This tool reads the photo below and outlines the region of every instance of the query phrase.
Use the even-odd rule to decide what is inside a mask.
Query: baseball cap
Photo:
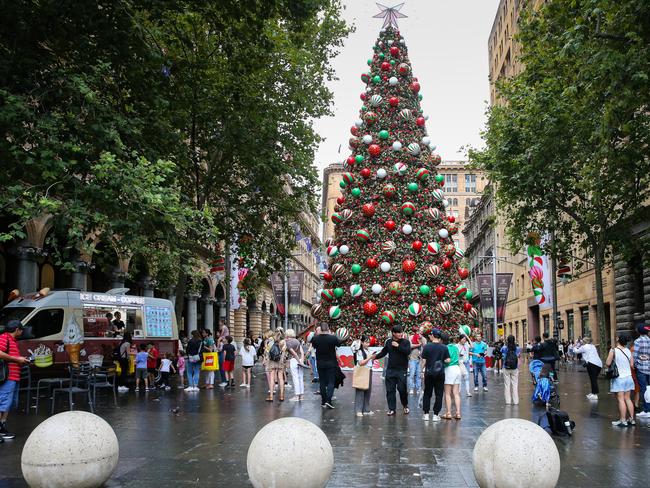
[[[13,320],[9,320],[5,327],[5,331],[10,332],[12,332],[18,329],[23,329],[24,327],[22,323],[19,320],[15,319],[11,319]]]
[[[637,329],[640,335],[641,334],[650,333],[650,325],[649,325],[645,323],[642,323],[638,325]]]

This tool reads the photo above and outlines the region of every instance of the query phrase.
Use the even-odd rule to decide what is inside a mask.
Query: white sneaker
[[[171,387],[169,386],[165,386],[165,390],[167,391],[171,390]]]
[[[243,383],[238,386],[242,387],[244,387],[248,386],[244,383]]]
[[[627,426],[627,421],[617,420],[611,422],[613,426],[620,426],[624,427]]]
[[[471,392],[468,391],[466,396],[468,397],[472,397],[473,396]]]
[[[193,387],[193,391],[198,392],[200,391],[200,388],[198,386],[194,386],[196,387]]]
[[[592,400],[598,400],[598,395],[592,394],[591,393],[587,395],[587,399]]]
[[[361,412],[357,412],[356,415],[358,417],[363,417],[363,413]]]
[[[478,392],[478,387],[475,387],[474,390],[474,392]]]
[[[441,417],[437,415],[434,414],[432,418],[432,421],[437,422],[441,421]]]
[[[250,389],[250,385],[248,384],[246,384],[245,387]]]
[[[371,416],[375,414],[375,412],[373,411],[369,411],[367,412],[363,412],[363,415],[366,415]]]
[[[429,419],[429,415],[430,414],[426,413],[423,416],[423,420],[425,421],[429,421],[430,417]]]
[[[189,391],[187,392],[194,391],[194,388],[191,386],[189,386],[185,388],[184,391]]]
[[[637,418],[650,418],[650,412],[643,412],[643,411],[636,414]]]
[[[223,382],[219,384],[220,387],[224,387],[228,385],[228,383],[227,382]]]
[[[483,391],[486,392],[488,392],[488,388],[487,387],[483,387]]]
[[[296,396],[295,396],[291,398],[290,397],[289,401],[294,402],[298,402],[299,400],[300,399]]]
[[[410,395],[414,395],[414,393],[415,393],[413,389],[412,388],[409,392]]]

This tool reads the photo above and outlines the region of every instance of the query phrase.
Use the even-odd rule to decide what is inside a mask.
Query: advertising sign
[[[479,288],[481,312],[484,319],[490,320],[494,320],[493,277],[491,274],[480,274],[477,278]],[[497,273],[496,277],[497,299],[497,322],[504,322],[507,299],[512,278],[512,273]]]
[[[304,271],[291,271],[289,274],[289,301],[288,305],[289,309],[289,318],[296,318],[301,315],[301,309],[302,293],[304,278]]]
[[[280,315],[284,315],[285,312],[284,307],[284,275],[276,272],[271,275],[271,284],[275,300],[277,310]]]

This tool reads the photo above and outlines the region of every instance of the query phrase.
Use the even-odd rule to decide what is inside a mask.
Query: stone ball
[[[479,436],[473,451],[473,469],[478,485],[483,488],[551,488],[556,486],[560,473],[560,459],[558,450],[551,436],[539,426],[527,420],[514,418],[502,420],[491,425]]]
[[[21,461],[22,473],[28,485],[32,488],[91,488],[101,486],[108,480],[118,463],[119,453],[118,439],[110,425],[99,416],[84,411],[70,411],[55,415],[44,421],[35,428],[26,441],[22,452]]]
[[[298,417],[286,417],[270,422],[257,433],[250,445],[247,456],[247,470],[252,485],[256,488],[314,488],[325,487],[331,476],[334,460],[332,446],[323,431],[313,423]],[[290,453],[287,458],[286,453]]]

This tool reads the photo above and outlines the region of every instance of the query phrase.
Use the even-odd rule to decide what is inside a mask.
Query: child
[[[139,389],[140,381],[143,380],[145,391],[149,390],[149,386],[147,364],[149,357],[146,344],[140,344],[139,351],[136,355],[135,363],[136,371],[136,391]]]
[[[223,366],[226,377],[226,382],[227,386],[234,387],[234,373],[233,375],[236,354],[236,350],[233,344],[233,336],[227,336],[226,338],[227,344],[224,344],[223,349],[225,356]]]
[[[255,348],[251,345],[251,341],[248,337],[244,340],[244,344],[239,353],[242,358],[242,383],[240,387],[250,388],[251,380],[251,371],[254,364],[256,353]]]
[[[160,386],[166,390],[170,390],[169,382],[170,370],[176,373],[176,370],[173,365],[171,359],[171,355],[168,353],[164,353],[163,358],[160,365],[158,370],[161,376]]]
[[[362,366],[368,368],[370,377],[368,389],[365,390],[355,389],[355,408],[356,416],[361,417],[364,415],[372,415],[373,413],[370,409],[370,399],[372,383],[372,365],[371,356],[367,349],[370,347],[370,340],[368,336],[362,335],[359,342],[359,347],[354,354],[354,361],[356,365]]]
[[[185,388],[184,384],[185,364],[185,353],[183,350],[179,350],[179,352],[178,356],[176,360],[177,367],[180,380],[180,384],[179,388],[181,388],[181,389]]]

